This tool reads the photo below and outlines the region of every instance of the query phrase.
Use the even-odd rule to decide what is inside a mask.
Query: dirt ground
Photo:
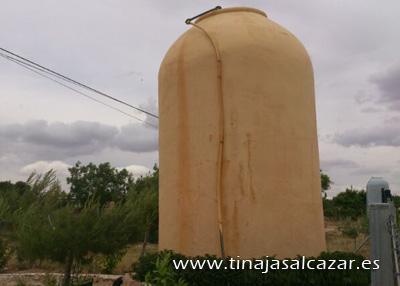
[[[59,280],[62,278],[62,275],[58,273],[12,273],[8,274],[0,274],[0,285],[3,286],[44,286],[43,282],[46,276],[50,276]],[[112,286],[113,281],[117,279],[121,275],[109,275],[93,274],[91,275],[87,275],[93,278],[94,286]],[[123,282],[122,286],[137,286],[142,285],[140,282],[134,281],[131,278],[129,274],[123,275]]]
[[[19,263],[13,256],[7,265],[4,273],[0,275],[0,286],[42,286],[46,275],[61,280],[63,267],[60,264],[47,261],[43,261],[33,267]],[[142,245],[139,244],[128,247],[127,252],[116,267],[113,275],[95,274],[84,274],[84,276],[92,277],[94,282],[93,286],[111,286],[114,280],[123,275],[124,286],[135,286],[142,285],[141,283],[131,279],[132,265],[133,262],[137,261],[140,254]],[[87,265],[81,270],[85,273],[96,273],[100,272],[97,265]],[[150,244],[146,247],[148,252],[153,252],[157,251],[157,245]]]
[[[327,251],[331,252],[335,251],[339,251],[352,252],[362,244],[366,238],[366,234],[359,234],[356,239],[349,238],[342,234],[340,228],[345,222],[337,221],[325,220],[325,228],[327,247]],[[370,245],[368,240],[358,251],[357,253],[367,258],[370,256],[370,251],[369,249]],[[358,224],[355,221],[354,224]]]

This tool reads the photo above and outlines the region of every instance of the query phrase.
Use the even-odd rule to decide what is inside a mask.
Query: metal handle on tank
[[[191,18],[186,19],[185,22],[186,24],[190,24],[191,22],[197,18],[198,18],[204,15],[217,10],[222,9],[222,7],[220,6],[216,6],[216,7],[206,11]]]

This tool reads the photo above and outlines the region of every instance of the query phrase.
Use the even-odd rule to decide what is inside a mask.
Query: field
[[[358,248],[361,243],[365,240],[366,236],[365,234],[359,234],[356,239],[354,239],[344,235],[343,234],[340,229],[345,222],[339,221],[325,220],[325,227],[327,247],[327,251],[333,252],[334,251],[338,251],[353,252],[355,248]],[[368,241],[359,249],[358,253],[365,257],[369,257],[370,252],[369,251],[369,245]],[[353,224],[357,224],[357,222],[353,222]]]

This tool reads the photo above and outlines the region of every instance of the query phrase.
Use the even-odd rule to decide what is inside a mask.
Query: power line
[[[41,70],[41,71],[45,71],[62,79],[86,89],[96,93],[107,98],[115,101],[119,103],[127,106],[141,112],[154,118],[159,118],[158,116],[150,112],[138,107],[132,105],[123,101],[103,92],[93,88],[85,84],[79,82],[71,78],[57,72],[49,68],[43,66],[35,62],[17,54],[6,49],[0,47],[0,50],[9,54],[31,65],[35,66]]]
[[[140,118],[126,112],[120,109],[108,104],[93,97],[78,90],[59,81],[38,71],[39,69],[34,66],[31,65],[19,60],[6,55],[0,52],[0,56],[17,64],[24,68],[29,70],[34,73],[40,76],[50,80],[58,84],[79,94],[91,100],[110,108],[123,114],[130,117],[143,122],[144,123],[156,128],[157,126],[154,125]]]
[[[158,118],[158,116],[152,113],[138,107],[132,105],[116,98],[109,95],[103,92],[93,88],[85,84],[79,82],[59,73],[53,70],[43,66],[22,56],[21,56],[6,49],[0,47],[0,50],[20,59],[30,64],[31,65],[35,66],[41,70],[52,74],[62,79],[72,83],[89,90],[98,94],[125,105],[136,110],[144,113],[155,118]]]
[[[34,73],[40,76],[50,80],[58,84],[79,94],[91,100],[110,108],[123,114],[130,117],[140,121],[152,127],[158,128],[157,127],[157,126],[148,122],[147,121],[126,112],[120,109],[108,104],[93,97],[76,89],[57,80],[45,74],[45,70],[38,68],[33,65],[26,63],[22,61],[9,56],[2,53],[0,53],[0,56],[19,65],[24,68],[29,70]]]

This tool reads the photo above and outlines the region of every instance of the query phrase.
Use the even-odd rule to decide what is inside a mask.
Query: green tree
[[[24,182],[18,181],[20,182],[13,183],[9,181],[0,182],[0,197],[4,202],[11,213],[19,209],[22,209],[28,206],[31,202],[35,200],[38,192],[34,193],[32,190],[30,183]],[[41,180],[40,178],[34,178],[34,174],[30,176],[30,181]]]
[[[42,175],[40,174],[32,173],[29,177],[26,182],[20,182],[12,183],[9,181],[0,182],[0,233],[1,237],[0,242],[0,268],[4,266],[11,254],[14,250],[15,230],[17,224],[16,219],[17,216],[25,211],[34,203],[40,200],[47,193],[48,195],[55,193],[61,194],[61,189],[53,170],[50,170]],[[58,203],[61,200],[57,200]]]
[[[143,176],[137,179],[130,190],[128,202],[132,208],[136,209],[142,221],[142,225],[143,241],[142,250],[140,256],[145,255],[146,247],[149,241],[156,242],[158,235],[158,192],[159,170],[156,164],[153,169],[153,173],[147,176]]]
[[[131,194],[127,204],[136,210],[141,221],[140,225],[142,226],[140,231],[143,235],[143,241],[142,248],[140,256],[144,255],[148,243],[150,239],[151,232],[154,228],[158,230],[158,192],[152,191],[142,191],[142,192]]]
[[[139,224],[144,220],[139,215],[138,210],[125,203],[125,197],[129,187],[133,182],[131,177],[125,169],[120,171],[106,163],[98,165],[90,164],[83,166],[78,162],[74,167],[70,168],[70,176],[67,181],[71,186],[71,192],[67,194],[61,190],[53,172],[48,172],[43,175],[33,175],[28,180],[31,192],[36,195],[35,200],[27,207],[16,212],[15,242],[18,258],[32,262],[47,259],[65,264],[63,286],[70,285],[72,268],[73,264],[80,264],[99,254],[107,256],[112,256],[123,251],[129,243],[138,242],[138,232],[144,227]]]
[[[5,224],[7,223],[9,218],[10,212],[9,206],[6,200],[2,197],[0,197],[0,234],[3,229]]]
[[[321,189],[324,193],[328,190],[329,190],[331,186],[333,183],[328,175],[322,172],[322,170],[320,170],[321,185]]]
[[[350,188],[352,189],[346,189],[346,192],[341,192],[332,199],[324,199],[324,216],[335,219],[344,219],[348,218],[354,220],[366,214],[366,192],[362,190],[361,191]]]
[[[87,165],[83,165],[79,162],[77,162],[74,167],[69,168],[70,175],[67,179],[67,183],[70,184],[70,190],[69,197],[74,202],[77,207],[82,207],[90,200],[96,200],[102,205],[104,205],[111,201],[118,202],[124,199],[128,191],[129,187],[133,182],[133,178],[126,169],[119,170],[113,167],[108,163],[104,163],[97,165],[90,163]]]
[[[400,196],[396,195],[394,195],[393,194],[392,199],[394,205],[397,209],[400,208]]]
[[[131,191],[133,191],[140,192],[144,190],[148,190],[158,192],[159,188],[159,169],[157,165],[154,165],[152,173],[146,176],[142,176],[137,179],[131,186]]]
[[[1,272],[4,268],[9,258],[10,254],[9,248],[8,247],[5,241],[1,238],[0,239],[0,270]]]
[[[41,201],[36,202],[25,211],[19,215],[16,233],[17,251],[19,258],[32,261],[47,259],[59,262],[64,264],[64,273],[63,286],[69,286],[73,262],[80,263],[96,254],[111,255],[124,249],[128,243],[134,242],[137,238],[137,218],[133,210],[122,204],[112,204],[102,207],[100,203],[88,203],[82,208],[78,210],[74,205],[69,204],[59,207],[53,197],[47,197],[51,194],[47,194]]]

